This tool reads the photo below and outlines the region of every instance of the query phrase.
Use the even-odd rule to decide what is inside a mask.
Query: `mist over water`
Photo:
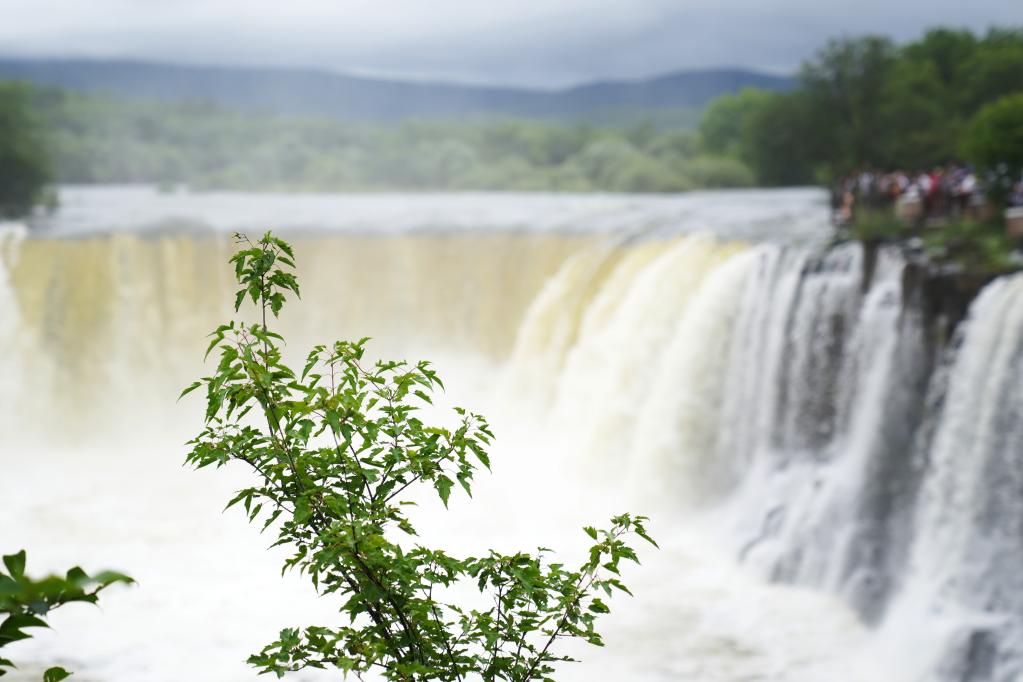
[[[489,415],[497,433],[494,474],[482,477],[474,500],[458,499],[449,514],[430,502],[419,511],[424,538],[464,552],[537,545],[556,547],[572,562],[586,543],[579,527],[625,509],[650,514],[662,551],[643,551],[644,565],[625,576],[637,597],[614,600],[605,649],[576,650],[585,663],[565,667],[558,680],[1013,681],[1023,673],[1023,629],[1021,516],[1023,279],[997,280],[983,291],[949,345],[935,342],[896,251],[865,252],[853,244],[824,249],[825,215],[818,192],[742,192],[658,198],[443,195],[368,197],[161,196],[137,188],[69,191],[63,212],[36,237],[4,232],[0,303],[3,488],[15,515],[0,520],[5,546],[29,548],[30,570],[116,567],[139,579],[139,587],[109,592],[102,611],[73,607],[54,614],[54,627],[13,652],[30,665],[11,679],[34,679],[32,665],[63,663],[96,682],[252,679],[243,661],[284,627],[334,622],[332,605],[295,576],[279,577],[280,558],[239,513],[218,513],[245,474],[185,471],[181,443],[200,427],[197,401],[173,402],[181,387],[202,373],[204,334],[230,316],[229,229],[292,228],[304,295],[283,314],[279,327],[297,358],[314,342],[373,335],[373,353],[435,361],[448,388],[445,400]]]

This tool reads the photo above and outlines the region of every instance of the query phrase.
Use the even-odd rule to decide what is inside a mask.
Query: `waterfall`
[[[609,471],[618,464],[615,460],[628,447],[638,413],[637,406],[641,405],[658,368],[656,363],[668,352],[675,330],[699,291],[705,277],[735,250],[735,246],[723,246],[705,238],[691,237],[663,247],[662,252],[640,269],[632,259],[623,263],[596,295],[582,319],[577,341],[568,354],[556,388],[558,397],[552,411],[556,421],[569,424],[587,424],[591,427],[573,436],[569,448],[585,459],[589,466]]]
[[[740,561],[771,580],[808,585],[839,595],[887,637],[904,638],[932,613],[948,622],[921,650],[921,663],[906,679],[1015,681],[1023,670],[1023,449],[1023,276],[995,281],[983,291],[941,361],[918,292],[905,290],[905,262],[896,250],[865,251],[855,244],[820,250],[764,244],[738,253],[689,237],[676,244],[628,254],[599,287],[578,273],[582,262],[568,264],[537,303],[545,308],[527,319],[514,360],[527,353],[565,358],[556,382],[556,422],[577,425],[567,440],[604,469],[619,461],[610,478],[631,487],[645,500],[685,509],[711,509],[710,519]],[[568,301],[572,315],[560,318],[553,312]],[[562,330],[543,338],[533,326]],[[548,361],[544,374],[555,373],[560,363]]]
[[[726,390],[723,400],[723,422],[730,426],[718,433],[715,456],[732,469],[731,477],[733,484],[753,461],[754,454],[770,446],[776,417],[774,410],[780,384],[781,361],[784,356],[788,321],[787,315],[797,294],[807,253],[801,250],[793,251],[772,246],[758,248],[756,269],[746,285],[725,375]]]
[[[974,303],[950,379],[928,462],[915,521],[917,532],[909,568],[914,589],[926,592],[926,602],[932,604],[931,617],[949,624],[949,636],[942,659],[943,669],[950,679],[1007,682],[1023,676],[1023,522],[1023,336],[1023,276],[995,280]]]
[[[1023,674],[1023,276],[1000,277],[983,288],[947,343],[920,282],[908,276],[906,258],[898,249],[732,241],[695,234],[610,240],[585,234],[465,232],[460,233],[296,235],[304,300],[287,308],[280,322],[291,353],[335,337],[372,335],[378,352],[431,358],[497,392],[511,423],[563,460],[561,470],[587,480],[587,495],[620,497],[713,538],[714,546],[757,579],[815,590],[842,601],[885,647],[914,646],[914,663],[891,674],[894,682],[1010,682]],[[96,235],[67,239],[27,238],[6,231],[0,239],[0,394],[26,432],[32,414],[60,415],[66,438],[108,433],[123,421],[151,436],[169,411],[167,398],[200,372],[204,333],[230,314],[229,240],[216,235]]]
[[[27,379],[25,367],[17,360],[23,356],[22,349],[23,343],[21,317],[17,299],[10,280],[9,273],[10,266],[16,262],[25,229],[18,226],[0,224],[0,397],[14,396]],[[11,410],[4,410],[0,417],[0,429],[7,431],[12,429],[15,422],[12,418]]]
[[[759,345],[748,337],[738,338],[733,358],[737,389],[722,429],[718,457],[737,459],[747,469],[739,491],[730,502],[730,520],[737,528],[741,555],[773,578],[811,584],[845,594],[866,618],[877,614],[893,576],[885,533],[894,528],[896,513],[881,470],[900,460],[912,434],[899,427],[915,419],[922,352],[913,316],[902,311],[901,262],[895,253],[880,252],[871,282],[865,280],[859,248],[840,248],[820,258],[795,257],[801,265],[779,278],[766,268],[767,281],[753,283],[754,290],[770,293],[783,286],[788,306],[781,306]],[[758,424],[754,435],[730,433],[730,425],[743,423],[743,417]],[[744,331],[756,330],[762,301],[746,312]],[[760,363],[761,372],[749,370]]]
[[[19,349],[4,356],[18,368],[33,368],[33,381],[11,380],[0,391],[0,397],[16,406],[32,400],[45,402],[51,417],[59,415],[63,426],[41,435],[74,439],[90,433],[106,437],[126,422],[159,430],[171,425],[162,415],[168,408],[166,399],[202,373],[203,338],[231,314],[233,283],[227,261],[234,248],[228,237],[212,233],[148,235],[124,232],[69,239],[28,238],[12,248],[0,281],[4,316],[0,321],[3,344],[21,339]],[[545,282],[567,258],[594,243],[586,236],[435,234],[378,237],[363,235],[336,237],[301,235],[293,239],[302,270],[303,299],[287,307],[279,323],[296,350],[336,338],[372,336],[376,353],[459,360],[469,354],[482,356],[484,363],[497,362],[507,354],[521,317]]]
[[[728,477],[714,453],[716,439],[722,428],[721,404],[725,395],[725,374],[729,360],[728,346],[740,309],[741,295],[756,261],[756,252],[746,251],[729,258],[713,269],[700,284],[677,324],[656,368],[649,390],[640,402],[633,439],[629,447],[632,488],[657,498],[669,497],[674,505],[694,505],[719,496]]]

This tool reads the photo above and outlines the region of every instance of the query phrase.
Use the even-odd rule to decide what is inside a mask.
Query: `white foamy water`
[[[191,228],[223,231],[275,229],[400,234],[415,232],[573,232],[614,234],[713,230],[716,234],[734,237],[792,236],[821,239],[827,215],[827,193],[814,189],[714,191],[674,195],[631,195],[498,192],[397,194],[255,194],[242,192],[162,193],[146,186],[112,186],[108,187],[64,187],[61,192],[61,208],[53,218],[40,220],[37,228],[60,235],[105,232]]]
[[[380,354],[437,360],[451,401],[490,415],[498,435],[494,474],[480,479],[475,500],[458,499],[447,514],[435,502],[419,510],[424,539],[466,552],[540,545],[563,548],[566,561],[580,557],[587,538],[577,529],[625,509],[649,514],[662,550],[646,549],[626,578],[637,597],[615,599],[604,649],[573,649],[585,662],[559,670],[558,680],[961,682],[1015,679],[1021,668],[1020,534],[1001,520],[1023,518],[1019,474],[1023,452],[1019,383],[1023,294],[1018,278],[993,283],[958,330],[958,347],[934,348],[916,289],[905,287],[901,255],[847,245],[823,251],[826,214],[820,192],[724,192],[675,197],[514,195],[161,195],[138,187],[65,191],[64,209],[31,239],[6,241],[0,281],[2,440],[3,550],[29,549],[30,570],[115,567],[139,579],[138,587],[110,590],[99,609],[71,606],[53,615],[54,629],[10,648],[10,657],[26,665],[13,679],[36,679],[39,667],[58,662],[97,682],[253,679],[244,659],[285,627],[333,623],[333,607],[296,576],[279,577],[280,557],[240,514],[219,512],[244,473],[185,470],[181,443],[200,427],[197,402],[174,403],[179,388],[202,372],[203,335],[230,314],[229,230],[288,228],[297,248],[304,299],[291,304],[279,324],[296,358],[312,343],[371,334]]]

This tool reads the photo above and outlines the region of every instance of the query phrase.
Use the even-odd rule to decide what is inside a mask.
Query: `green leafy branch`
[[[415,543],[417,532],[408,514],[415,490],[429,486],[446,506],[456,487],[469,495],[479,466],[489,469],[492,433],[485,418],[457,407],[452,428],[428,425],[418,417],[443,385],[428,362],[366,361],[366,339],[313,347],[300,372],[282,361],[282,337],[268,328],[268,318],[279,314],[289,293],[299,295],[297,279],[283,268],[294,268],[292,247],[268,232],[255,244],[240,236],[241,249],[232,259],[239,284],[236,312],[247,298],[258,306],[260,323],[229,322],[213,331],[207,353],[220,356],[214,372],[184,390],[182,396],[204,386],[206,397],[205,429],[191,442],[187,462],[198,468],[238,462],[251,469],[257,483],[239,491],[226,506],[240,505],[251,521],[277,533],[276,544],[291,551],[283,567],[305,573],[321,594],[341,596],[342,626],[282,630],[279,639],[248,659],[262,672],[280,675],[305,668],[334,668],[357,676],[374,669],[389,680],[525,680],[548,679],[556,662],[572,660],[555,652],[559,640],[578,639],[601,646],[595,620],[610,610],[604,599],[627,590],[620,577],[621,561],[639,562],[627,539],[635,535],[651,543],[643,516],[614,516],[608,529],[585,528],[594,543],[584,564],[572,570],[550,559],[550,550],[460,558]],[[472,607],[446,599],[459,585],[475,586],[482,601]]]
[[[3,562],[6,572],[0,569],[0,614],[7,615],[0,624],[0,648],[33,637],[26,629],[48,627],[45,618],[53,609],[73,602],[97,603],[99,592],[116,583],[132,584],[134,580],[120,573],[105,571],[91,577],[79,567],[71,568],[64,577],[53,575],[40,579],[32,579],[25,574],[26,554],[24,550],[15,554],[3,556]],[[72,674],[57,666],[44,671],[44,682],[59,682]],[[0,656],[0,677],[15,667],[13,662]]]

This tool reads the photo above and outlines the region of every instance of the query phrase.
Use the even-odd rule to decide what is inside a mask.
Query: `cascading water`
[[[942,673],[949,679],[1006,682],[1023,677],[1023,532],[1023,309],[1023,277],[1017,275],[991,283],[974,302],[949,380],[946,398],[933,442],[927,454],[927,466],[914,521],[916,537],[909,564],[907,582],[915,599],[931,604],[930,617],[947,627],[948,637],[940,656]]]
[[[280,325],[295,353],[331,337],[373,335],[378,353],[435,358],[459,401],[492,413],[505,451],[495,458],[495,481],[480,487],[485,513],[471,519],[470,547],[496,523],[522,527],[524,537],[591,520],[590,509],[611,506],[653,511],[664,550],[637,573],[638,599],[613,620],[608,650],[564,679],[946,682],[1007,682],[1023,675],[1023,315],[1023,277],[1000,278],[984,288],[947,344],[924,292],[899,251],[727,239],[671,233],[629,239],[575,231],[460,230],[405,233],[296,234],[304,301],[286,310]],[[238,545],[242,524],[204,521],[219,508],[224,491],[178,470],[179,452],[139,457],[139,444],[177,443],[195,427],[193,408],[172,406],[178,389],[201,372],[202,336],[230,313],[229,239],[213,234],[123,234],[5,240],[0,267],[0,377],[5,453],[30,452],[1,484],[19,513],[0,522],[0,532],[57,567],[65,552],[132,572],[155,591],[111,598],[107,620],[127,643],[149,631],[178,648],[110,646],[99,634],[67,643],[71,664],[106,682],[170,680],[187,675],[178,653],[186,649],[220,680],[248,679],[243,666],[217,668],[221,655],[236,663],[280,627],[315,607],[296,586],[275,594],[276,574],[258,544]],[[211,621],[241,612],[213,643],[180,634],[178,620]],[[178,614],[166,601],[183,604],[204,584],[238,585],[238,600],[221,590]],[[520,489],[561,516],[527,517],[515,495]],[[270,595],[267,608],[245,611],[239,604],[255,593]],[[226,545],[236,563],[219,566]],[[201,579],[188,557],[203,557]],[[166,628],[153,625],[151,613],[162,613]],[[42,635],[38,647],[59,646]]]
[[[18,227],[0,225],[0,396],[14,396],[25,380],[23,369],[15,360],[22,356],[21,321],[18,303],[9,278],[8,265],[17,259],[19,244],[23,236],[23,230]],[[14,425],[8,423],[9,415],[0,416],[0,428],[9,429]]]
[[[747,469],[739,482],[741,490],[729,504],[744,558],[759,565],[774,578],[812,584],[847,593],[864,614],[873,608],[886,576],[852,554],[864,554],[865,543],[873,542],[867,514],[879,511],[869,469],[901,447],[888,434],[886,420],[898,421],[896,393],[915,385],[905,366],[896,364],[910,322],[901,317],[900,262],[895,255],[881,252],[872,283],[864,281],[860,249],[845,246],[818,258],[779,255],[772,249],[763,254],[766,260],[788,259],[798,265],[794,270],[763,268],[768,279],[752,281],[751,307],[743,311],[742,331],[755,336],[737,336],[732,354],[735,391],[722,427],[717,457],[741,463],[731,470]],[[775,310],[766,334],[756,331],[772,294],[789,303]],[[729,425],[749,420],[757,426],[752,435],[732,435]]]
[[[559,398],[553,409],[555,419],[567,424],[588,424],[592,427],[572,436],[571,450],[584,454],[590,466],[620,467],[620,454],[628,448],[637,414],[636,406],[642,403],[658,368],[656,360],[664,357],[676,327],[690,304],[701,282],[733,249],[719,245],[708,239],[697,237],[684,239],[668,246],[630,278],[616,271],[594,300],[593,306],[583,317],[577,342],[568,354],[557,387]],[[633,261],[627,261],[620,268],[632,273]]]
[[[675,502],[694,502],[710,500],[723,492],[727,475],[714,455],[715,443],[722,428],[721,405],[725,395],[724,379],[729,359],[728,344],[740,309],[741,295],[756,261],[756,253],[747,251],[732,256],[708,274],[675,325],[671,339],[660,356],[654,379],[642,400],[629,452],[633,488],[670,498]]]
[[[587,425],[566,440],[588,448],[609,446],[632,472],[631,481],[647,500],[652,493],[674,505],[702,511],[717,534],[729,538],[737,558],[773,580],[808,585],[838,594],[887,637],[905,637],[898,626],[944,613],[949,626],[929,640],[916,666],[892,679],[1015,680],[1021,673],[1023,529],[1023,410],[1023,277],[996,281],[983,292],[961,330],[962,349],[948,348],[945,367],[937,363],[922,308],[904,288],[905,264],[899,253],[888,249],[865,254],[858,245],[841,246],[822,252],[765,245],[726,259],[701,258],[704,267],[666,268],[685,283],[686,291],[665,286],[659,259],[610,283],[594,294],[558,384],[560,404],[600,406],[574,423]],[[608,296],[628,312],[608,315]],[[927,599],[902,596],[929,589]],[[586,324],[590,315],[604,321],[603,325]],[[527,319],[524,334],[537,338]]]

